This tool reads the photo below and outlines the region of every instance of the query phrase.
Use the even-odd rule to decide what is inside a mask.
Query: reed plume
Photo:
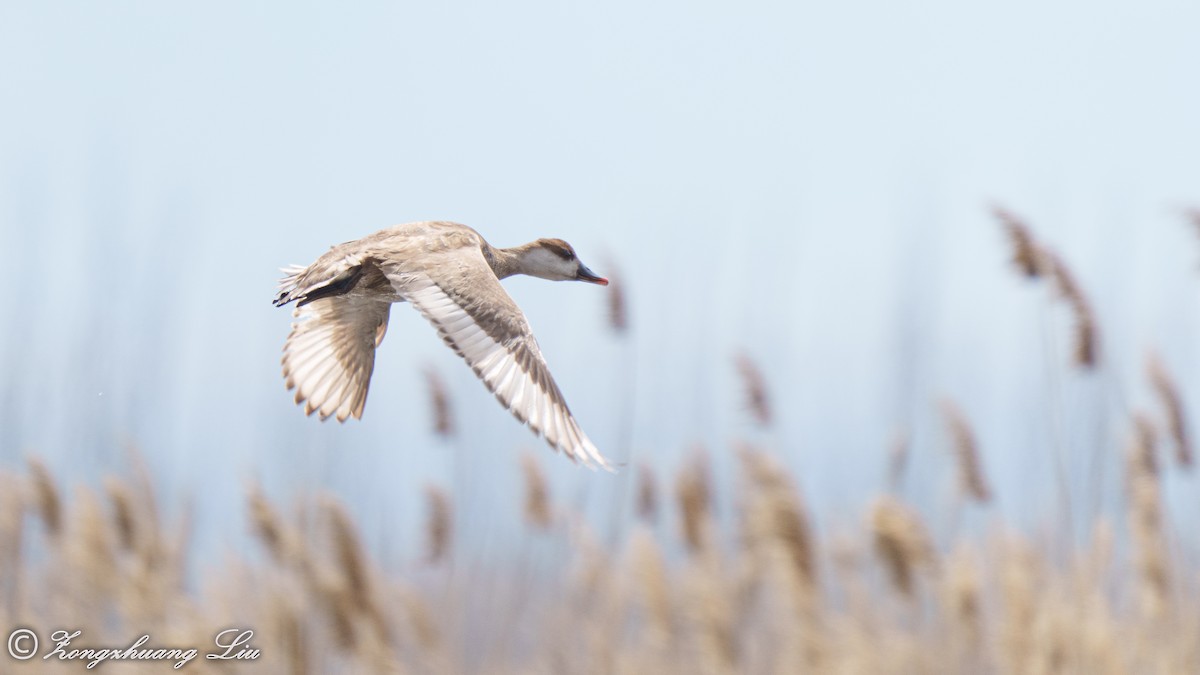
[[[951,401],[947,399],[942,402],[943,417],[950,435],[953,449],[959,469],[959,484],[963,493],[970,498],[980,503],[987,503],[991,498],[991,491],[986,481],[982,467],[982,462],[974,434],[962,411]]]
[[[318,641],[310,633],[307,625],[299,611],[294,607],[294,603],[276,597],[276,601],[271,604],[269,615],[280,646],[287,659],[289,673],[293,675],[307,675],[313,671],[309,656],[312,643]]]
[[[33,503],[50,537],[56,537],[62,529],[62,505],[57,488],[46,466],[40,459],[33,457],[27,461],[32,475]]]
[[[539,463],[533,455],[527,452],[521,456],[521,464],[525,482],[524,514],[526,523],[537,529],[545,530],[549,529],[553,521],[553,517],[547,481]]]
[[[248,503],[249,513],[252,530],[262,542],[277,564],[287,564],[292,556],[292,548],[289,534],[286,527],[277,511],[264,494],[259,484],[253,483],[249,488]]]
[[[663,647],[672,630],[672,611],[668,573],[663,555],[651,533],[643,528],[638,528],[630,538],[629,564],[638,590],[637,596],[648,618],[647,624],[652,633],[649,637],[656,647]]]
[[[776,595],[770,602],[779,608],[770,614],[786,616],[788,648],[777,655],[778,666],[790,670],[822,670],[828,663],[825,629],[818,583],[816,538],[799,490],[779,462],[766,453],[748,446],[741,446],[739,452],[745,477],[743,508],[743,539],[747,562],[740,592],[743,598],[737,609],[742,616],[748,609],[746,602],[754,592]]]
[[[75,491],[74,503],[69,516],[70,528],[63,540],[67,561],[82,573],[72,581],[82,587],[76,592],[85,593],[92,592],[89,587],[101,589],[106,594],[112,593],[119,578],[116,572],[116,563],[107,520],[93,490],[81,485]]]
[[[406,615],[415,635],[418,647],[427,652],[434,652],[440,649],[442,642],[441,630],[436,619],[431,613],[427,605],[417,593],[401,587],[398,594]]]
[[[330,497],[323,497],[318,501],[332,540],[333,567],[322,573],[310,573],[310,577],[318,593],[323,594],[333,623],[344,648],[361,650],[377,667],[387,660],[385,652],[391,631],[386,615],[378,600],[382,593],[375,579],[374,572],[352,519],[342,503]],[[358,626],[365,625],[373,627],[373,631],[361,631]]]
[[[693,662],[684,667],[687,671],[716,675],[736,672],[738,654],[736,633],[729,599],[723,592],[719,573],[710,560],[696,560],[686,571],[681,582],[681,622],[686,628],[688,638],[686,653],[692,656]]]
[[[425,487],[427,519],[426,517],[426,528],[427,560],[431,563],[438,563],[446,558],[451,546],[453,531],[453,511],[448,493],[444,489],[430,485]]]
[[[762,426],[769,425],[772,419],[770,400],[767,390],[765,378],[753,359],[743,352],[735,357],[736,366],[742,382],[747,407],[755,421]]]
[[[137,527],[132,493],[124,482],[109,478],[106,482],[106,488],[113,511],[113,520],[120,548],[127,550],[133,550],[137,544]]]
[[[431,416],[433,423],[433,430],[436,435],[447,438],[454,435],[455,429],[453,413],[446,387],[444,381],[436,369],[429,365],[424,371],[430,405]]]
[[[613,332],[619,335],[625,333],[628,328],[628,319],[627,292],[624,278],[610,260],[608,277],[609,285],[605,294],[607,301],[609,325]]]
[[[689,551],[696,555],[708,549],[710,534],[710,517],[712,490],[707,464],[702,449],[696,451],[695,458],[678,472],[676,482],[676,496],[682,518],[682,532]]]
[[[334,549],[335,558],[346,584],[345,589],[349,596],[352,606],[364,609],[373,608],[374,596],[369,567],[356,529],[350,516],[341,502],[326,497],[322,502],[322,509],[329,520]]]
[[[984,635],[984,624],[983,592],[977,567],[969,549],[965,546],[959,546],[945,564],[944,596],[951,625],[963,634],[967,653],[959,656],[964,658],[971,654],[977,654]]]
[[[1025,542],[1002,536],[994,545],[991,554],[997,565],[998,589],[996,596],[1002,602],[999,631],[1000,648],[998,654],[1002,664],[1006,667],[1005,672],[1018,673],[1032,672],[1030,662],[1039,638],[1035,627],[1042,596],[1040,590],[1042,569],[1035,553]]]
[[[1133,422],[1133,437],[1128,454],[1128,476],[1130,480],[1136,480],[1144,478],[1151,478],[1157,481],[1160,469],[1156,451],[1157,441],[1157,433],[1149,415],[1139,411],[1134,413]]]
[[[25,601],[22,590],[22,565],[24,530],[26,503],[22,481],[16,476],[0,470],[0,621],[13,618],[17,607]]]
[[[931,540],[923,524],[916,514],[894,497],[884,496],[877,499],[871,508],[870,523],[876,551],[894,586],[905,596],[911,597],[914,593],[916,576],[919,569],[932,567],[935,561]]]
[[[1001,222],[1011,242],[1014,262],[1025,277],[1030,278],[1051,277],[1059,296],[1070,307],[1074,320],[1073,359],[1078,366],[1091,369],[1097,365],[1099,357],[1097,321],[1088,298],[1082,291],[1071,271],[1057,254],[1038,243],[1026,223],[1011,212],[999,207],[993,207],[993,213]]]
[[[1158,357],[1152,353],[1147,359],[1147,369],[1150,382],[1158,397],[1166,418],[1168,432],[1174,444],[1177,463],[1183,468],[1191,468],[1194,455],[1184,415],[1182,397],[1176,384]]]
[[[232,560],[202,592],[189,588],[183,554],[145,558],[175,525],[141,514],[150,502],[124,478],[107,479],[104,494],[83,487],[58,505],[61,533],[50,546],[21,551],[21,520],[26,510],[43,517],[37,491],[0,469],[0,624],[77,625],[95,635],[149,625],[168,644],[203,644],[212,638],[213,623],[228,620],[255,626],[262,661],[223,664],[222,672],[468,672],[486,667],[489,672],[872,672],[1122,673],[1190,672],[1200,656],[1200,613],[1192,587],[1195,569],[1187,555],[1172,559],[1155,430],[1148,415],[1136,415],[1126,457],[1128,548],[1099,520],[1090,546],[1067,556],[1015,533],[983,552],[971,536],[947,543],[953,552],[942,565],[922,518],[892,495],[873,502],[864,529],[831,533],[832,546],[821,546],[799,490],[774,456],[746,447],[738,448],[743,480],[737,483],[743,536],[738,545],[717,546],[725,524],[713,516],[713,483],[703,454],[675,474],[685,533],[690,511],[697,554],[682,560],[663,552],[654,529],[638,525],[624,540],[601,545],[581,517],[558,513],[571,527],[557,530],[580,563],[567,575],[554,563],[449,574],[403,565],[377,566],[345,507],[325,496],[284,518],[255,485],[250,486],[246,516],[270,556]],[[873,547],[884,582],[878,584],[863,558]],[[430,532],[438,530],[440,506],[430,506]],[[1133,565],[1109,562],[1127,552]],[[47,469],[41,480],[56,485]]]
[[[1098,334],[1095,316],[1089,301],[1082,291],[1070,270],[1056,254],[1049,254],[1049,264],[1056,287],[1060,296],[1070,307],[1075,321],[1074,360],[1080,367],[1091,368],[1098,364]]]
[[[1136,413],[1134,419],[1134,434],[1128,453],[1127,468],[1129,517],[1140,580],[1140,593],[1141,607],[1147,615],[1157,617],[1165,611],[1169,596],[1170,580],[1160,490],[1159,470],[1155,452],[1156,434],[1153,425],[1144,413]]]
[[[1045,253],[1034,239],[1030,229],[1024,221],[1013,213],[996,205],[992,210],[995,217],[999,219],[1009,238],[1012,247],[1014,263],[1027,278],[1040,278],[1044,272],[1045,266]]]
[[[911,440],[907,431],[897,431],[893,436],[888,455],[888,476],[887,481],[888,489],[894,492],[900,491],[910,455],[911,449]]]
[[[15,475],[0,471],[0,556],[10,553],[19,552],[24,528],[24,519],[27,501],[24,495],[22,481]]]
[[[636,512],[640,518],[649,523],[657,522],[659,505],[658,487],[653,469],[648,464],[639,464],[636,503]]]
[[[782,467],[770,455],[744,446],[739,453],[748,478],[751,497],[747,506],[747,521],[746,530],[750,547],[761,541],[778,544],[789,560],[792,572],[800,585],[810,588],[816,585],[816,546],[809,520],[798,490]]]

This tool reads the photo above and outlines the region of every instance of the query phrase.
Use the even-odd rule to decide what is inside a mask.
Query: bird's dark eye
[[[541,240],[542,246],[564,260],[570,261],[575,259],[574,251],[567,243],[561,240],[551,239]]]

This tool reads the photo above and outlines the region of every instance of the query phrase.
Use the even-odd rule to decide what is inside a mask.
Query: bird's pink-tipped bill
[[[584,265],[580,264],[577,277],[579,280],[597,284],[603,286],[607,286],[609,283],[608,279],[597,275]]]

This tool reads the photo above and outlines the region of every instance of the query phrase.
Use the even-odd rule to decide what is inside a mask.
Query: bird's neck
[[[524,256],[533,245],[533,243],[507,248],[494,247],[484,242],[483,252],[486,259],[496,276],[501,279],[518,274],[526,273],[524,263]]]

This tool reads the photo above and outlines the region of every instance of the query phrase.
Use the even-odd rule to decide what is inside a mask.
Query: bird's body
[[[374,362],[374,353],[386,334],[391,303],[407,301],[433,324],[444,341],[462,357],[509,411],[573,460],[609,467],[573,418],[543,358],[524,315],[498,282],[509,275],[524,274],[557,280],[580,280],[606,285],[608,281],[588,271],[565,241],[546,238],[510,249],[492,247],[471,227],[450,222],[417,222],[397,226],[333,247],[309,266],[287,268],[274,304],[280,306],[296,300],[296,322],[284,346],[283,371],[288,389],[296,389],[296,402],[325,419],[333,415],[339,421],[362,416]]]

